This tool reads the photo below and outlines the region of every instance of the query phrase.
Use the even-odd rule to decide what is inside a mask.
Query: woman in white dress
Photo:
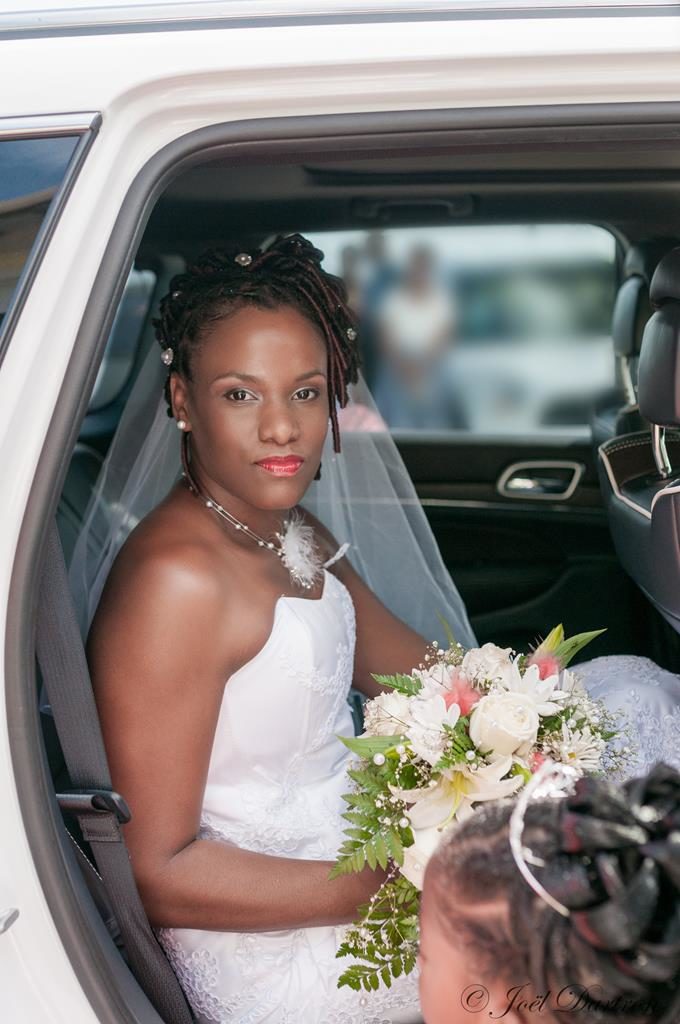
[[[89,596],[96,604],[99,584],[107,579],[88,640],[88,655],[115,789],[125,794],[134,816],[125,833],[142,899],[201,1024],[377,1024],[418,1020],[416,980],[402,977],[389,992],[362,995],[336,985],[348,961],[335,959],[343,928],[383,881],[380,871],[328,879],[342,836],[348,753],[335,737],[354,731],[346,700],[351,683],[370,696],[380,691],[371,674],[409,671],[421,661],[432,616],[455,605],[458,638],[468,646],[475,641],[463,608],[443,565],[389,435],[366,435],[378,462],[348,456],[343,472],[363,473],[362,487],[388,488],[394,500],[376,499],[377,517],[363,522],[364,550],[351,551],[360,576],[320,522],[305,512],[318,558],[310,558],[304,529],[284,524],[318,474],[328,428],[338,451],[337,412],[357,374],[356,331],[340,282],[320,269],[321,254],[296,235],[260,251],[209,255],[173,281],[158,323],[168,407],[182,438],[186,474],[135,528],[109,570],[108,554],[101,558]],[[678,750],[678,677],[621,680],[615,658],[612,672],[599,670],[598,695],[621,703],[633,693],[648,712],[649,734]],[[163,446],[148,445],[159,419],[137,451],[123,451],[122,461],[135,462],[148,495],[160,487]],[[110,530],[110,551],[117,551],[135,503],[128,490],[115,489],[119,519]],[[361,501],[334,534],[345,542],[366,506]],[[331,511],[346,514],[348,504],[331,490]],[[410,618],[399,609],[400,594],[416,609]],[[87,555],[91,530],[87,525],[79,543]],[[398,518],[411,508],[415,517],[403,529]],[[655,755],[649,744],[641,755],[649,764]],[[102,505],[100,488],[89,524]]]
[[[387,610],[365,585],[319,523],[285,530],[284,521],[318,473],[329,422],[337,439],[336,409],[357,372],[356,335],[340,282],[319,270],[319,253],[295,236],[260,254],[211,255],[175,281],[162,306],[158,330],[168,374],[167,401],[184,439],[186,475],[128,537],[108,578],[89,636],[88,654],[114,787],[124,793],[134,816],[124,832],[143,901],[201,1023],[377,1024],[407,1010],[406,1020],[417,1020],[417,987],[412,977],[371,998],[336,985],[347,962],[335,959],[341,931],[383,881],[379,870],[328,880],[342,836],[347,751],[335,737],[354,733],[347,697],[352,682],[370,696],[379,690],[370,673],[407,671],[422,660],[426,641]],[[309,538],[318,553],[317,563],[304,548]]]

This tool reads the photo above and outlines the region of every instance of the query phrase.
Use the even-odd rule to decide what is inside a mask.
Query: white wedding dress
[[[345,771],[350,754],[336,735],[354,735],[353,722],[347,699],[353,673],[355,634],[354,608],[347,589],[326,569],[321,599],[281,597],[277,600],[271,634],[260,652],[227,681],[212,749],[199,835],[262,853],[289,858],[334,860],[343,837],[343,794],[350,788]],[[338,977],[351,961],[335,956],[344,927],[315,927],[256,933],[219,932],[188,929],[160,929],[158,935],[200,1024],[385,1024],[420,1021],[416,974],[398,979],[390,990],[362,994],[337,985]]]
[[[645,773],[656,763],[662,761],[680,771],[680,676],[665,670],[646,657],[627,655],[602,656],[573,667],[592,697],[603,701],[609,710],[622,713],[622,723],[625,731],[616,742],[620,746],[628,746],[630,753],[624,772],[619,773],[621,777],[634,777]]]
[[[258,654],[229,679],[225,689],[213,746],[202,811],[200,836],[281,857],[334,860],[342,839],[344,802],[341,795],[349,789],[345,770],[351,755],[336,737],[354,733],[347,697],[352,682],[355,636],[354,608],[347,589],[326,569],[321,599],[279,597],[271,634]],[[160,929],[158,934],[200,1024],[413,1024],[420,1021],[416,974],[397,980],[391,989],[368,994],[337,988],[337,978],[350,961],[336,958],[344,927],[316,927],[254,933],[219,932],[188,929]],[[590,693],[614,709],[626,710],[629,726],[628,743],[635,753],[625,775],[636,775],[662,759],[680,768],[680,679],[644,658],[601,657],[575,667]]]

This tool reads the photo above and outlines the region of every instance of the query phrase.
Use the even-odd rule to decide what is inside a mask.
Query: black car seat
[[[650,295],[653,314],[645,327],[638,369],[638,398],[641,415],[651,424],[651,432],[636,432],[614,438],[604,443],[599,450],[601,479],[614,543],[622,565],[674,629],[680,633],[680,246],[662,258],[651,280]]]
[[[632,432],[649,429],[639,412],[636,391],[639,355],[645,326],[652,312],[649,295],[650,282],[660,259],[678,244],[678,239],[658,238],[631,247],[626,254],[623,270],[623,280],[616,297],[612,317],[612,334],[616,364],[617,385],[596,400],[591,418],[592,439],[596,448],[611,438]]]

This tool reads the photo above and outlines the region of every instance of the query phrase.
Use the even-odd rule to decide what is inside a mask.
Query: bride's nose
[[[298,438],[300,431],[299,423],[296,410],[290,402],[271,402],[263,404],[259,422],[259,437],[262,442],[271,442],[283,446]]]

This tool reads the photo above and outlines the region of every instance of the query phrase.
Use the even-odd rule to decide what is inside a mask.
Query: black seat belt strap
[[[55,521],[48,537],[39,597],[36,645],[38,658],[70,780],[76,791],[61,796],[61,804],[76,815],[84,837],[89,843],[110,902],[114,909],[131,970],[142,988],[167,1024],[192,1024],[193,1019],[181,987],[152,930],[143,908],[120,827],[130,816],[124,800],[113,791],[84,649],[77,623],[68,584],[62,548]]]

